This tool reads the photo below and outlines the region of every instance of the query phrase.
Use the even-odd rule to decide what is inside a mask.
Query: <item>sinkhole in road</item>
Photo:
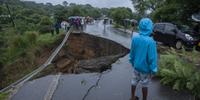
[[[67,42],[65,45],[58,54],[53,62],[53,64],[55,67],[57,71],[64,73],[72,73],[77,74],[84,73],[101,72],[106,71],[106,70],[111,68],[111,64],[112,64],[118,60],[120,58],[126,55],[129,51],[130,50],[126,48],[118,43],[115,42],[104,38],[98,37],[84,33],[71,33],[69,37]]]

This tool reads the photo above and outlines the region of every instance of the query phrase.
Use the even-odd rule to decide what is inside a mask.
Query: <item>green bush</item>
[[[159,63],[160,67],[159,71],[158,76],[161,77],[161,82],[162,84],[172,86],[173,89],[176,90],[187,90],[191,92],[193,94],[198,97],[200,97],[200,71],[195,67],[195,63],[196,59],[198,59],[195,52],[186,53],[185,51],[181,53],[179,53],[174,50],[171,51],[173,52],[168,52],[167,54],[163,54],[160,56],[160,60]],[[195,58],[196,56],[197,58]]]
[[[6,100],[8,96],[8,94],[6,93],[0,93],[0,100]]]
[[[59,35],[53,36],[49,33],[47,34],[40,34],[38,38],[37,39],[37,44],[41,46],[45,46],[49,45],[49,46],[56,42],[59,38],[60,36]]]
[[[23,35],[18,34],[18,35],[14,32],[16,31],[8,30],[5,34],[4,39],[5,39],[3,44],[7,45],[2,48],[0,48],[1,52],[0,57],[0,88],[2,88],[14,82],[20,78],[34,70],[37,67],[38,63],[37,61],[36,63],[36,58],[43,52],[45,52],[45,48],[52,48],[56,45],[53,44],[58,42],[57,41],[61,39],[61,34],[59,35],[53,36],[49,33],[50,34],[37,34],[39,33],[32,31],[26,32],[25,31]]]
[[[51,33],[51,31],[54,31],[53,27],[50,25],[43,25],[39,27],[39,32],[40,34]]]
[[[37,41],[37,33],[35,32],[25,32],[24,35],[14,35],[15,33],[10,34],[10,36],[8,33],[7,39],[5,41],[6,47],[3,48],[2,55],[0,60],[4,63],[3,65],[7,64],[11,62],[15,61],[15,59],[22,55],[26,55],[24,54],[27,53],[27,49],[33,48],[35,45]]]
[[[16,36],[12,42],[12,45],[10,45],[14,48],[24,48],[28,47],[29,43],[27,41],[25,37],[21,36],[17,36],[17,38]]]
[[[50,18],[45,16],[44,18],[43,16],[39,24],[42,25],[51,25],[52,23]]]
[[[14,59],[16,59],[24,53],[25,53],[26,49],[28,48],[29,44],[26,40],[26,39],[21,36],[16,36],[15,38],[14,36],[14,40],[13,38],[8,45],[8,46],[9,47],[5,48],[5,52],[3,53],[4,55],[3,54],[4,58],[4,63],[7,64],[11,63],[12,62],[16,60]]]
[[[53,24],[50,18],[48,17],[42,17],[41,21],[40,21],[38,29],[39,33],[43,34],[44,33],[51,33],[49,32],[53,31]]]
[[[114,28],[121,28],[123,27],[118,24],[114,24]]]
[[[14,22],[18,23],[16,24],[17,34],[22,34],[28,30],[30,30],[29,24],[28,26],[27,23],[23,20],[17,20]]]
[[[37,36],[38,38],[38,33],[36,32],[26,32],[25,34],[25,38],[26,38],[28,42],[29,40],[29,43],[33,45],[36,44]]]

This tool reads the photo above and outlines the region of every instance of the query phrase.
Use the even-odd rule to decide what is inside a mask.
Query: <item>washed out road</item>
[[[14,100],[129,100],[131,96],[131,85],[132,69],[130,64],[128,61],[128,54],[114,63],[111,70],[108,70],[102,73],[72,74],[51,75],[44,77],[25,83],[11,99]],[[106,25],[105,30],[102,21],[97,21],[95,24],[87,25],[85,32],[86,33],[100,37],[112,40],[122,45],[127,48],[130,48],[131,40],[131,35],[118,30],[114,28],[110,25]],[[179,92],[173,91],[170,87],[164,86],[160,84],[158,79],[153,79],[149,87],[149,93],[148,100],[189,100],[193,97],[184,92]],[[137,95],[141,98],[141,90],[140,85],[137,89]]]

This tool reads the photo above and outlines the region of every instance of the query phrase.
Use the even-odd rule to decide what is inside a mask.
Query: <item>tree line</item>
[[[143,16],[147,16],[152,17],[154,21],[159,22],[172,22],[178,24],[191,24],[192,19],[191,16],[196,13],[199,13],[200,11],[200,0],[131,0],[133,4],[135,9],[136,9],[138,15]]]

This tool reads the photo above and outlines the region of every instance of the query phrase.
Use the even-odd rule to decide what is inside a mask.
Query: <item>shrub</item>
[[[123,28],[118,24],[114,24],[114,28]]]
[[[40,20],[40,25],[51,25],[52,23],[50,18],[48,17],[42,17],[41,22]]]
[[[28,42],[33,45],[35,44],[37,39],[38,33],[36,32],[26,32],[25,35],[26,40],[27,38],[27,42]]]
[[[14,35],[10,33],[10,36],[6,37],[7,39],[6,38],[7,43],[5,44],[8,46],[4,47],[4,48],[2,52],[3,52],[0,60],[1,60],[2,63],[3,61],[3,65],[7,64],[11,62],[16,61],[14,60],[20,56],[24,55],[28,52],[26,52],[28,48],[29,49],[32,48],[36,43],[37,37],[37,33],[35,32],[25,32],[25,34],[23,35]]]
[[[193,52],[187,53],[185,51],[181,53],[178,53],[174,51],[176,50],[172,50],[172,52],[168,52],[167,54],[162,54],[160,57],[159,66],[160,64],[160,69],[158,75],[159,76],[161,77],[161,82],[162,84],[172,86],[174,90],[187,90],[191,92],[193,94],[198,97],[200,97],[200,74],[199,70],[195,67],[195,62],[197,58],[198,60],[198,57],[192,55],[197,55]]]
[[[39,24],[39,33],[49,33],[53,30],[53,26],[50,18],[48,17],[42,17],[42,18]]]
[[[6,100],[8,96],[8,94],[6,93],[0,93],[0,100]]]
[[[54,31],[53,27],[50,25],[43,25],[39,27],[39,33],[42,34],[47,33],[51,33],[51,31]]]

